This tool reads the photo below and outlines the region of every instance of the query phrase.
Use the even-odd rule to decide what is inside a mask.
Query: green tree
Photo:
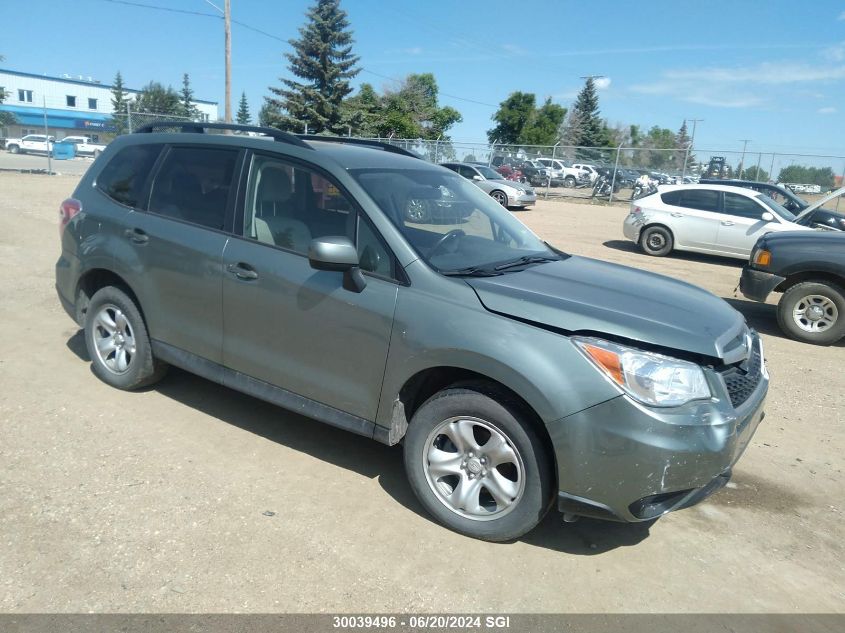
[[[245,125],[249,125],[251,122],[251,118],[247,98],[245,92],[243,92],[239,103],[239,108],[236,116],[236,120],[238,124]]]
[[[362,83],[357,94],[343,101],[342,106],[342,121],[349,132],[350,128],[353,135],[369,137],[378,135],[379,123],[384,114],[382,100],[370,83]]]
[[[678,152],[658,150],[673,150],[677,149],[676,142],[676,136],[671,130],[657,126],[653,126],[648,132],[642,142],[643,147],[654,150],[646,153],[647,166],[653,169],[667,169],[677,167],[677,156]]]
[[[769,175],[767,171],[761,168],[756,166],[752,166],[745,170],[742,177],[746,179],[753,180],[759,182],[767,182],[769,179]]]
[[[489,143],[512,145],[519,144],[521,135],[524,129],[529,123],[536,110],[535,94],[516,91],[510,94],[499,106],[497,112],[493,115],[493,119],[496,123],[495,127],[487,132]]]
[[[309,132],[318,133],[322,132],[341,133],[343,129],[341,103],[352,91],[349,81],[358,74],[359,70],[356,65],[360,58],[352,54],[353,39],[346,12],[340,8],[340,0],[318,0],[307,12],[307,24],[299,29],[300,38],[289,42],[294,50],[286,55],[291,73],[302,81],[282,79],[283,87],[269,87],[273,97],[265,97],[273,108],[266,113],[271,116],[270,124],[283,129],[301,131],[307,123]]]
[[[13,113],[0,111],[0,128],[5,127],[14,123],[15,123],[16,119]],[[4,103],[7,94],[4,89],[0,86],[0,104]],[[5,60],[4,56],[0,55],[0,61]]]
[[[449,106],[441,107],[438,103],[439,89],[432,73],[408,75],[397,90],[388,92],[381,99],[382,105],[379,111],[380,119],[375,126],[378,136],[388,136],[392,134],[398,138],[412,138],[449,140],[447,132],[452,126],[462,120],[461,113]]]
[[[552,103],[551,99],[547,98],[543,105],[534,111],[528,123],[523,129],[519,137],[519,143],[527,145],[555,145],[560,139],[560,129],[566,117],[567,109],[557,104]]]
[[[259,126],[268,127],[272,127],[274,122],[279,118],[278,109],[271,104],[265,101],[265,102],[260,109],[258,115],[258,122]]]
[[[190,83],[189,75],[184,72],[182,82],[182,88],[179,95],[179,104],[178,115],[187,118],[194,120],[199,118],[199,111],[194,104],[194,93]]]
[[[686,120],[684,120],[676,136],[676,146],[679,150],[683,150],[684,154],[688,149],[689,153],[686,159],[688,165],[695,162],[695,157],[692,151],[692,141],[689,135]],[[683,162],[683,158],[681,158],[681,162]]]
[[[174,91],[170,86],[166,88],[161,84],[152,80],[145,86],[137,96],[132,108],[132,112],[168,115],[179,115],[182,111],[182,106],[179,94]]]
[[[783,183],[798,184],[816,184],[824,188],[830,188],[834,186],[834,171],[829,167],[820,168],[797,165],[791,165],[781,169],[778,177],[778,181]]]
[[[572,120],[577,124],[570,135],[574,145],[585,147],[605,147],[609,146],[606,127],[600,115],[598,96],[593,79],[587,78],[584,86],[577,96],[572,108]]]
[[[128,130],[127,119],[127,105],[130,100],[124,85],[121,73],[118,71],[113,81],[111,92],[111,103],[113,115],[111,123],[115,130],[116,135],[124,134]]]

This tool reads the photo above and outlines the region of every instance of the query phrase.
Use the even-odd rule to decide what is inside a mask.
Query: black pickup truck
[[[778,323],[786,335],[801,341],[821,345],[833,344],[845,336],[845,232],[822,231],[818,232],[796,232],[767,233],[756,242],[748,265],[743,269],[739,287],[744,297],[763,303],[771,292],[783,293],[777,308]]]

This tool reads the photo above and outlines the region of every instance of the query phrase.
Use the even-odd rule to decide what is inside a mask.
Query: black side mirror
[[[350,240],[344,236],[327,236],[313,239],[309,246],[308,258],[310,266],[317,270],[335,271],[343,272],[343,285],[348,291],[361,292],[366,287],[366,282],[360,270],[357,250]]]

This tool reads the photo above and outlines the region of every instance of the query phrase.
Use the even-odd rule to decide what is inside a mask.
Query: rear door
[[[760,236],[770,231],[780,229],[780,224],[777,220],[767,221],[762,219],[762,215],[767,212],[772,213],[769,209],[752,197],[730,192],[724,192],[723,215],[719,224],[718,238],[719,248],[724,252],[749,258],[752,248]]]
[[[719,211],[720,202],[719,198],[720,192],[715,190],[697,189],[682,189],[660,194],[670,218],[668,221],[675,237],[675,241],[678,246],[706,250],[712,250],[717,248],[717,236],[721,215]]]
[[[151,337],[174,347],[219,363],[222,356],[222,299],[223,251],[228,238],[227,229],[231,226],[235,196],[234,186],[242,154],[241,150],[203,145],[174,145],[166,148],[160,158],[149,192],[148,202],[140,209],[133,210],[126,218],[125,238],[136,255],[133,274],[142,302]]]
[[[223,293],[224,365],[241,373],[366,420],[374,421],[384,374],[396,300],[400,284],[396,277],[400,274],[391,253],[351,199],[326,173],[314,166],[256,152],[252,158],[233,237],[225,248]],[[346,236],[356,243],[367,286],[359,293],[344,287],[344,273],[311,269],[307,256],[311,239],[326,236]]]

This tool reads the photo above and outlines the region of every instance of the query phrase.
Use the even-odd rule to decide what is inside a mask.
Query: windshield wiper
[[[553,261],[558,261],[559,258],[546,256],[523,256],[518,259],[496,266],[493,270],[500,271],[511,268],[538,263],[543,263]]]
[[[477,277],[498,276],[504,273],[488,269],[476,267],[468,267],[466,268],[453,270],[441,271],[441,274],[448,276],[472,276]]]

